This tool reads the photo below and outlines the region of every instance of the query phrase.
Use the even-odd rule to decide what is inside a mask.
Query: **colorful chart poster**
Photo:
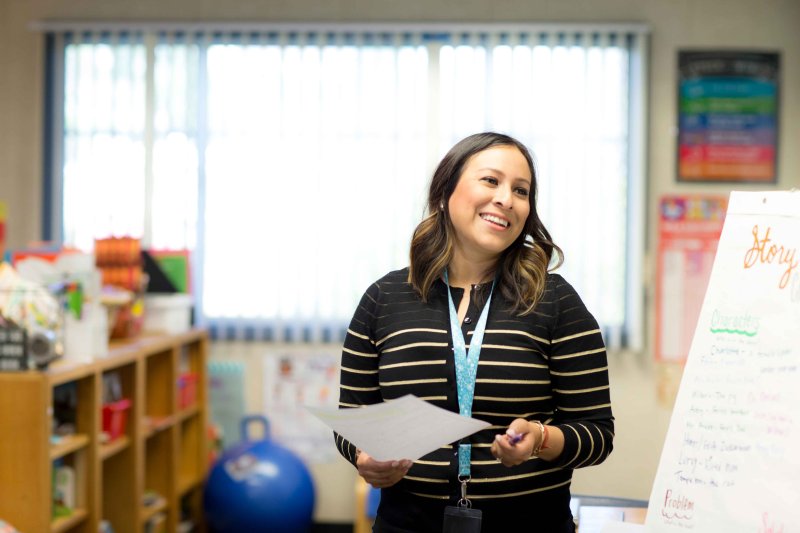
[[[779,76],[780,56],[776,53],[733,51],[679,51],[679,124],[678,181],[775,183],[776,179],[776,156],[778,129]]]
[[[797,452],[800,442],[800,311],[800,192],[733,192],[731,197],[711,276],[663,448],[649,502],[646,523],[649,533],[681,532],[772,533],[797,531],[800,524],[800,456]]]
[[[714,195],[669,195],[661,198],[659,209],[658,238],[656,277],[656,360],[683,363],[687,357],[709,279],[727,207],[727,197]]]

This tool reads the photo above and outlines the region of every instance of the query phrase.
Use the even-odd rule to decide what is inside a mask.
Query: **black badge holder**
[[[443,528],[443,533],[480,533],[481,529],[482,515],[482,511],[478,509],[473,509],[470,501],[466,496],[466,490],[469,477],[462,479],[459,475],[459,481],[461,481],[461,497],[456,506],[445,506]]]

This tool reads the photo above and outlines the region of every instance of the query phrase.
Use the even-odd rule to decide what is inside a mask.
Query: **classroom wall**
[[[800,31],[800,0],[406,0],[402,2],[386,0],[141,0],[0,0],[0,198],[8,203],[8,244],[13,248],[41,236],[42,118],[43,51],[40,36],[28,27],[33,20],[93,20],[355,21],[566,22],[604,21],[645,23],[651,27],[647,145],[647,247],[642,253],[647,285],[642,297],[648,301],[646,323],[649,345],[644,354],[618,356],[611,368],[618,427],[617,451],[605,466],[576,475],[576,490],[647,499],[670,411],[655,400],[655,368],[650,364],[654,315],[652,308],[652,258],[658,197],[666,193],[710,192],[725,193],[732,187],[675,183],[676,115],[676,50],[688,48],[731,47],[782,51],[782,84],[777,188],[800,187]],[[335,521],[350,515],[352,500],[340,490],[341,501],[326,495],[322,518]],[[321,473],[323,483],[336,484],[342,471],[335,469]],[[764,187],[736,186],[744,190]]]

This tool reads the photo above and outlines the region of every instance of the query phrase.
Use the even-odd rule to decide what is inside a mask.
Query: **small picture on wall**
[[[678,89],[679,131],[677,162],[679,182],[706,182],[775,183],[777,179],[777,160],[780,54],[768,52],[724,50],[720,51],[680,51],[678,59]]]

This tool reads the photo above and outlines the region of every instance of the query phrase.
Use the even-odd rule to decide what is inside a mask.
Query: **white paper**
[[[487,422],[465,417],[433,405],[412,395],[407,395],[393,401],[367,406],[362,408],[340,409],[305,407],[314,415],[357,447],[379,461],[408,459],[415,460],[443,446],[459,440],[489,426]]]
[[[608,522],[622,522],[624,519],[624,510],[618,507],[602,506],[587,506],[581,505],[579,509],[579,527],[580,533],[600,533]]]
[[[796,453],[800,444],[800,310],[800,192],[734,193],[731,198],[717,253],[652,490],[646,523],[653,533],[723,531],[727,533],[795,531],[800,521],[800,456]]]
[[[607,522],[601,531],[604,533],[644,533],[646,529],[645,525],[623,522]],[[580,533],[584,533],[582,529]]]

